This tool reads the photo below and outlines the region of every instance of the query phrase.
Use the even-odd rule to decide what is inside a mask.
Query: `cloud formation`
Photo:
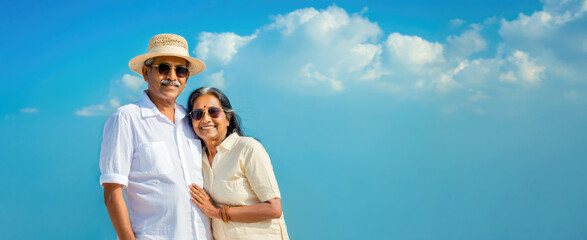
[[[452,35],[447,37],[447,43],[449,51],[447,54],[454,58],[468,58],[471,54],[485,50],[487,46],[487,41],[483,38],[479,32],[482,28],[482,25],[473,24],[469,30],[467,30],[459,35]]]
[[[202,32],[198,34],[196,47],[191,52],[196,56],[207,63],[207,71],[201,73],[205,84],[221,88],[229,88],[233,82],[244,80],[255,81],[285,91],[319,95],[341,94],[355,86],[372,87],[374,91],[406,96],[417,96],[457,94],[465,101],[474,102],[490,99],[497,99],[496,95],[511,89],[534,92],[546,83],[555,81],[573,83],[585,81],[587,60],[587,30],[584,26],[587,22],[587,0],[543,0],[543,10],[527,15],[521,13],[514,19],[501,19],[492,16],[479,23],[471,23],[458,17],[449,22],[453,32],[437,41],[398,32],[389,32],[367,17],[367,7],[359,13],[348,13],[343,9],[334,5],[325,9],[305,8],[273,16],[267,24],[260,26],[249,35],[241,35],[231,32]],[[81,108],[77,113],[80,117],[111,112],[116,102],[124,102],[145,84],[141,78],[126,74],[116,82],[125,88],[111,87],[108,99],[102,104]],[[559,94],[560,99],[575,99],[584,94],[580,89]]]
[[[221,89],[225,89],[227,87],[224,78],[224,70],[221,70],[217,72],[206,76],[203,78],[205,85]]]
[[[366,84],[374,87],[379,91],[387,91],[392,93],[435,92],[446,94],[457,91],[469,96],[469,89],[477,89],[472,97],[466,97],[470,102],[492,98],[486,92],[494,86],[524,89],[529,86],[528,91],[540,87],[541,83],[558,74],[566,79],[581,78],[586,74],[582,68],[568,65],[566,52],[580,53],[585,58],[587,42],[585,30],[572,33],[570,27],[577,21],[585,21],[586,1],[569,0],[565,1],[546,0],[542,11],[535,12],[529,16],[520,13],[516,19],[511,20],[488,17],[484,22],[467,24],[466,20],[455,18],[448,23],[455,26],[463,26],[462,31],[447,36],[445,42],[430,41],[422,37],[394,32],[387,34],[377,24],[366,17],[367,9],[359,13],[349,14],[343,9],[334,5],[325,9],[305,8],[274,16],[271,21],[248,36],[240,36],[233,33],[201,33],[194,53],[203,59],[217,60],[223,64],[220,69],[206,73],[208,79],[221,79],[223,87],[236,80],[227,76],[248,76],[232,59],[247,59],[250,68],[255,68],[257,64],[264,66],[264,74],[255,76],[258,80],[276,85],[285,85],[288,91],[327,93],[335,94],[344,92],[350,86]],[[577,39],[574,50],[554,46],[565,38]],[[498,24],[497,32],[491,26]],[[489,44],[489,37],[493,43]]]
[[[428,63],[443,62],[443,46],[437,42],[433,43],[427,41],[417,36],[407,36],[396,33],[391,33],[388,37],[385,43],[389,52],[393,56],[391,57],[410,66],[420,66]]]
[[[217,33],[201,32],[198,38],[198,43],[193,52],[195,54],[202,60],[208,62],[213,62],[223,64],[228,64],[232,58],[238,51],[238,49],[246,45],[247,43],[256,38],[255,34],[242,37],[230,32],[226,33]]]
[[[75,111],[75,115],[83,117],[100,116],[107,116],[114,112],[117,108],[121,106],[121,102],[128,103],[138,100],[141,93],[140,89],[146,89],[146,84],[143,78],[136,75],[124,74],[124,75],[110,83],[109,93],[103,103],[89,106],[85,106]]]

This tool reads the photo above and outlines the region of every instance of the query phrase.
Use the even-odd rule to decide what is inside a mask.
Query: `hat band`
[[[189,57],[188,51],[185,48],[177,46],[161,46],[157,47],[154,47],[149,50],[148,53],[161,53],[179,55]]]

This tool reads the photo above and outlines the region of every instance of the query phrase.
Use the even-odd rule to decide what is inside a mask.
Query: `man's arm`
[[[104,198],[105,204],[109,214],[111,221],[118,236],[120,240],[134,240],[135,238],[132,228],[127,208],[122,192],[123,185],[118,184],[114,183],[103,183],[104,193]]]

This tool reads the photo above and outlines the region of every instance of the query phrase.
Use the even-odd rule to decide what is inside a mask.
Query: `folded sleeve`
[[[253,140],[248,144],[247,149],[248,150],[244,157],[245,174],[253,190],[261,202],[264,202],[273,198],[281,198],[274,172],[270,159],[266,151],[258,141],[250,139]]]
[[[103,138],[101,146],[100,161],[99,165],[101,173],[100,180],[100,184],[107,183],[115,183],[123,185],[125,188],[128,184],[128,177],[130,170],[133,153],[132,134],[129,122],[121,113],[114,113],[107,121],[104,128]]]

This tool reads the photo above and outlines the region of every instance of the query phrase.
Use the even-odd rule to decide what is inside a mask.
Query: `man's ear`
[[[143,77],[145,82],[148,82],[148,78],[149,68],[145,65],[143,65],[142,70]]]

